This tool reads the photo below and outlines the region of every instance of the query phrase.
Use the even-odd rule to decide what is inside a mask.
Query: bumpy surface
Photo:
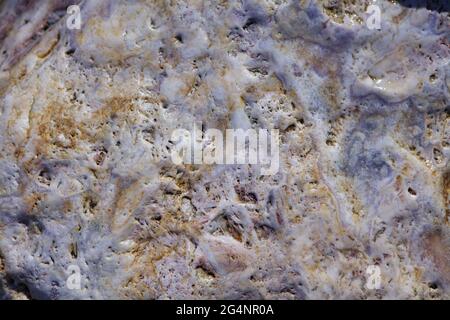
[[[193,298],[284,299],[450,298],[450,21],[447,1],[429,8],[420,1],[317,0],[167,1],[10,1],[0,3],[0,296],[5,299],[106,299],[110,298],[161,299]],[[171,132],[177,128],[189,128],[194,123],[222,130],[236,126],[236,121],[253,127],[280,130],[280,171],[274,176],[260,176],[257,165],[176,165],[170,160]],[[80,30],[67,28],[67,6],[76,3],[80,5],[82,22]],[[381,8],[381,30],[368,28],[366,8],[373,3]],[[369,290],[367,268],[373,264],[381,270],[381,287]],[[81,271],[81,289],[67,287],[72,265]]]

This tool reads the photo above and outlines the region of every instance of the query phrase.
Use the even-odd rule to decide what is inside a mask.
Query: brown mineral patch
[[[450,175],[450,171],[443,173],[442,191],[444,204],[445,208],[445,221],[447,224],[450,223]]]
[[[107,102],[102,110],[106,114],[110,117],[114,117],[118,114],[130,112],[135,110],[135,107],[133,103],[132,98],[128,97],[122,97],[118,96],[120,97],[114,97],[107,101]]]
[[[252,84],[246,88],[244,93],[242,95],[242,99],[244,102],[248,100],[258,100],[262,98],[269,93],[274,93],[283,94],[284,91],[282,82],[273,73],[264,80],[259,83],[258,82],[258,86]]]
[[[238,242],[234,243],[237,240],[232,240],[218,241],[211,238],[208,243],[208,249],[210,254],[214,257],[212,262],[211,256],[207,256],[203,257],[207,260],[207,264],[210,264],[213,270],[214,274],[220,274],[218,275],[228,274],[233,272],[245,270],[248,266],[250,261],[247,251],[243,249],[239,246]]]
[[[144,242],[137,245],[132,252],[134,257],[134,261],[130,266],[138,266],[137,268],[141,270],[136,274],[141,274],[145,276],[149,276],[153,278],[157,278],[160,286],[161,284],[157,276],[158,272],[156,266],[157,262],[174,252],[176,248],[172,247],[160,246],[158,241],[147,241],[149,242]],[[139,278],[136,276],[130,279],[128,283],[129,287],[137,286],[139,283]],[[145,265],[145,268],[140,267]]]
[[[58,32],[57,35],[55,37],[48,39],[42,43],[39,47],[36,52],[36,54],[40,59],[44,59],[49,56],[50,52],[51,53],[58,43],[60,39],[60,35]]]
[[[35,212],[39,212],[38,207],[40,202],[43,201],[46,196],[44,195],[46,194],[38,193],[32,193],[24,197],[24,201],[26,205],[27,211],[29,213]]]
[[[423,253],[425,257],[432,261],[438,272],[442,277],[445,281],[450,283],[450,242],[448,236],[440,229],[436,229],[426,233],[423,237]]]
[[[71,149],[76,148],[77,142],[81,139],[86,138],[79,125],[65,107],[59,104],[50,104],[45,110],[37,123],[38,123],[37,131],[40,139],[37,144],[36,147],[38,153],[44,155],[48,155],[53,148],[64,148]],[[58,139],[64,136],[64,141]]]
[[[239,200],[242,202],[251,202],[256,203],[257,201],[257,196],[254,192],[247,190],[245,186],[236,185],[234,188]]]
[[[339,79],[334,71],[330,71],[329,78],[322,87],[322,92],[324,96],[327,100],[329,107],[334,111],[338,111],[340,107],[339,101],[338,99],[339,95],[342,90]]]
[[[393,22],[397,24],[401,23],[403,19],[407,16],[408,12],[408,11],[405,7],[398,15],[393,17]]]
[[[112,229],[120,228],[127,225],[130,221],[133,212],[137,209],[141,202],[143,197],[142,185],[142,181],[135,181],[130,183],[123,181],[118,181],[117,184],[117,189],[118,189],[115,200],[114,205],[112,224]]]
[[[363,1],[345,0],[321,0],[322,7],[325,14],[329,17],[336,23],[340,24],[344,23],[345,17],[351,18],[358,23],[364,23],[358,12],[362,9],[357,8],[363,6],[364,2]]]
[[[102,108],[94,112],[88,123],[94,127],[98,127],[102,128],[106,127],[107,121],[112,119],[116,121],[120,124],[124,123],[128,121],[132,121],[136,114],[140,111],[138,107],[135,102],[137,98],[130,96],[115,96],[105,101]],[[150,97],[145,97],[144,101],[154,104],[162,104],[162,100]]]
[[[130,252],[133,254],[134,258],[130,268],[132,270],[137,270],[136,275],[131,277],[126,285],[126,289],[131,289],[133,293],[141,295],[144,292],[151,297],[157,295],[156,288],[152,288],[145,286],[142,282],[142,278],[154,278],[159,287],[163,287],[161,280],[158,276],[158,270],[157,266],[158,262],[166,258],[172,254],[175,254],[181,257],[186,256],[186,247],[184,243],[178,243],[174,245],[162,245],[157,238],[151,238],[138,242],[134,249]],[[132,289],[141,287],[144,285],[145,291],[136,292]],[[164,229],[164,233],[168,231]],[[164,236],[162,232],[160,236]]]
[[[5,266],[3,260],[4,259],[2,254],[0,251],[0,273],[3,273],[5,270]]]
[[[87,141],[94,143],[107,127],[108,120],[112,119],[116,119],[121,123],[132,117],[137,108],[132,97],[123,97],[119,96],[109,99],[104,103],[104,107],[97,111],[88,119],[76,119],[74,112],[69,106],[56,103],[49,104],[42,114],[37,120],[38,125],[37,130],[40,139],[36,146],[38,154],[47,155],[51,154],[51,151],[57,149],[59,150],[76,149],[81,141]],[[102,161],[102,156],[95,158],[99,166]]]
[[[68,213],[72,211],[73,209],[73,205],[71,200],[65,200],[63,203],[63,212]]]

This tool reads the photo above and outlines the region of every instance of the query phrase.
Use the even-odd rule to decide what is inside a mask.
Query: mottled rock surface
[[[216,299],[345,299],[402,298],[413,299],[450,298],[450,21],[447,1],[427,7],[424,1],[313,0],[171,1],[9,1],[0,2],[0,296],[5,299]],[[280,169],[276,175],[260,176],[257,165],[175,165],[170,158],[172,130],[199,124],[204,128],[231,129],[236,118],[255,128],[280,130]],[[80,30],[67,28],[67,6],[79,3],[82,21]],[[381,10],[381,30],[367,28],[369,4],[377,4]],[[381,270],[381,287],[369,290],[367,268],[373,264]],[[77,266],[81,274],[80,290],[67,287],[70,266]]]

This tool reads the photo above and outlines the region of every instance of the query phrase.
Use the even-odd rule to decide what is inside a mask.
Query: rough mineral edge
[[[2,1],[0,8],[0,296],[5,299],[319,299],[450,299],[450,102],[450,20],[447,9],[408,8],[403,1],[270,1]],[[178,128],[190,128],[193,123],[222,130],[233,127],[235,116],[255,128],[280,130],[280,173],[262,177],[256,165],[173,165],[170,156],[172,131]],[[66,7],[80,4],[82,21],[81,30],[69,30],[66,25]],[[368,5],[377,4],[381,10],[381,30],[370,30],[366,24]],[[380,267],[382,279],[380,289],[368,290],[366,269],[372,264]],[[71,264],[81,268],[81,290],[70,290],[66,284]]]

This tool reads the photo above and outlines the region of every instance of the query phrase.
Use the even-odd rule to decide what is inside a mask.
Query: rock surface
[[[257,0],[213,1],[39,1],[11,0],[0,3],[0,296],[5,299],[348,299],[400,298],[415,299],[450,298],[450,21],[447,0],[438,5],[408,7],[408,1]],[[260,176],[257,165],[175,165],[170,158],[172,130],[199,124],[204,128],[231,129],[236,118],[255,128],[280,130],[280,169],[276,175]],[[67,6],[80,4],[81,29],[67,28]],[[381,13],[381,30],[368,28],[368,5],[377,4]],[[374,289],[367,286],[369,265],[379,267],[382,285]],[[71,265],[80,270],[80,288],[70,288]]]

